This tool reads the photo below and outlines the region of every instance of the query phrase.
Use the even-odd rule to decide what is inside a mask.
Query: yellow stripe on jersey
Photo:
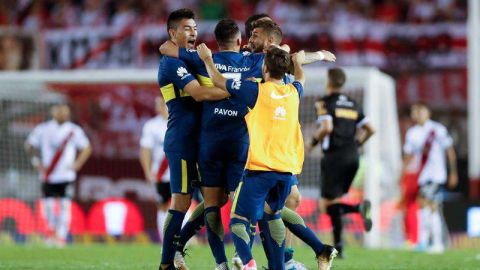
[[[187,193],[188,189],[188,183],[187,178],[188,180],[188,174],[187,165],[186,161],[182,159],[181,161],[182,179],[182,185],[181,192],[183,193]]]
[[[160,87],[160,90],[165,101],[166,102],[167,102],[173,99],[178,98],[176,94],[174,85],[171,83],[164,86]],[[180,96],[181,97],[187,97],[191,95],[185,91],[181,89],[179,90]]]
[[[343,118],[347,119],[356,120],[358,119],[358,112],[354,110],[348,109],[337,108],[336,110],[335,108],[335,116],[338,118]]]
[[[234,214],[236,209],[238,199],[241,189],[241,188],[243,184],[243,182],[240,182],[237,188],[236,189],[234,196],[234,200],[231,208],[231,213]]]
[[[202,86],[214,87],[213,82],[211,79],[211,78],[200,75],[197,75],[197,79]]]
[[[159,88],[165,101],[166,102],[167,102],[175,98],[176,98],[175,91],[174,87],[172,83],[171,83]]]

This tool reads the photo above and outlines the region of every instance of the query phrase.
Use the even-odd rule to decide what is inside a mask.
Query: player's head
[[[164,117],[164,118],[168,118],[168,112],[166,104],[163,98],[163,97],[160,96],[155,98],[155,108],[157,115],[160,115]]]
[[[64,104],[57,104],[53,106],[52,105],[51,112],[52,117],[56,122],[60,123],[63,123],[69,120],[70,118],[70,109],[68,105]]]
[[[170,40],[177,44],[177,46],[185,48],[194,49],[197,36],[197,27],[196,23],[194,19],[194,13],[189,9],[180,9],[172,12],[169,16],[167,20],[167,29]]]
[[[254,23],[252,33],[249,39],[249,45],[254,52],[261,52],[268,48],[272,45],[280,45],[283,37],[282,31],[278,25],[274,22],[270,20],[260,20]]]
[[[283,78],[288,71],[291,63],[291,58],[289,53],[275,46],[272,46],[267,49],[263,66],[262,67],[262,74],[265,79],[271,78],[279,80]]]
[[[220,50],[232,50],[239,51],[241,44],[241,33],[239,28],[235,21],[228,19],[223,19],[218,22],[215,28],[214,32],[216,40]]]
[[[340,68],[329,68],[327,76],[328,80],[327,81],[327,85],[326,89],[328,94],[339,92],[345,83],[346,81],[346,76],[344,71]]]
[[[259,14],[256,14],[249,16],[245,22],[245,32],[247,39],[249,39],[251,35],[251,33],[253,29],[253,24],[258,21],[265,20],[272,20],[269,16],[268,14],[263,13]]]
[[[431,113],[429,108],[426,103],[422,102],[416,102],[411,106],[411,110],[410,114],[413,121],[418,124],[423,125],[426,121],[430,119],[430,117]]]

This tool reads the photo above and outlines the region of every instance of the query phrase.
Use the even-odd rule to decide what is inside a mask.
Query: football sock
[[[431,210],[427,207],[422,207],[420,211],[420,218],[419,245],[424,248],[428,246],[430,239],[431,225]]]
[[[264,235],[268,233],[268,222],[263,218],[259,220],[258,219],[258,224],[260,232],[260,236],[262,244],[268,263],[268,269],[272,269],[273,265],[272,266],[273,253],[272,246],[273,248],[272,238]]]
[[[323,244],[312,230],[307,226],[306,226],[304,221],[298,213],[288,208],[284,207],[281,212],[281,217],[286,227],[296,236],[312,248],[316,255],[320,254],[325,249]],[[293,251],[292,254],[293,257]]]
[[[443,227],[442,218],[440,212],[441,211],[432,211],[431,216],[431,223],[432,239],[432,243],[434,247],[444,246],[443,245],[443,236],[442,231]]]
[[[186,244],[204,225],[204,202],[200,202],[194,210],[189,219],[185,224],[181,230],[180,235],[180,237],[178,241],[177,248],[178,251],[183,251],[184,248]]]
[[[161,263],[166,265],[173,264],[173,261],[176,249],[176,245],[178,241],[183,219],[185,218],[185,213],[178,211],[170,209],[168,212],[164,227],[164,239],[163,243]]]
[[[207,232],[207,238],[213,255],[217,264],[226,263],[227,261],[224,244],[223,239],[224,241],[224,230],[222,222],[221,217],[220,207],[209,207],[205,209],[205,224]]]
[[[340,251],[342,250],[342,228],[343,224],[342,223],[342,214],[341,207],[338,206],[338,204],[334,204],[327,207],[327,213],[330,217],[332,223],[333,229],[334,246]]]
[[[71,200],[67,198],[63,198],[59,200],[60,202],[60,211],[58,219],[57,226],[56,230],[57,238],[62,241],[66,241],[67,239],[68,234],[70,225],[71,215],[70,213],[71,209]]]
[[[157,212],[157,226],[158,232],[160,239],[161,242],[163,242],[163,237],[164,225],[167,215],[167,211],[159,210]]]
[[[232,218],[230,221],[230,229],[232,233],[232,238],[236,251],[245,266],[253,258],[249,244],[250,242],[250,233],[249,235],[250,227],[250,222],[237,218]]]
[[[270,245],[271,251],[271,257],[269,261],[269,269],[274,270],[283,270],[285,267],[285,262],[284,258],[285,254],[285,237],[286,229],[280,214],[272,214],[274,215],[264,213],[264,219],[267,224],[263,230],[263,235],[267,241]]]

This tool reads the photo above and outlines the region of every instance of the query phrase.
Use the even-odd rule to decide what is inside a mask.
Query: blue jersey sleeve
[[[197,70],[205,66],[203,62],[199,56],[196,50],[181,48],[179,48],[179,59],[183,61],[195,70]]]
[[[295,81],[292,83],[295,88],[296,88],[300,98],[301,97],[303,96],[304,89],[302,84],[298,81]]]
[[[233,79],[229,79],[226,83],[226,87],[231,96],[233,100],[243,104],[250,108],[254,107],[258,97],[259,90],[259,86],[257,82],[250,81],[246,80]]]
[[[196,79],[192,74],[191,71],[183,61],[174,58],[170,58],[167,63],[161,66],[159,70],[158,79],[160,86],[163,86],[172,83],[179,89],[184,89],[187,84]]]

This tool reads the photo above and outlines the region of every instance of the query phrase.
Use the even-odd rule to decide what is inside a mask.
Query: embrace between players
[[[257,269],[251,248],[258,223],[264,249],[268,260],[268,269],[286,269],[302,269],[303,265],[293,261],[293,250],[286,251],[286,228],[312,248],[316,255],[319,269],[330,269],[332,261],[338,252],[334,247],[322,244],[294,210],[300,201],[296,175],[301,173],[304,157],[304,144],[299,122],[299,105],[305,82],[302,65],[322,60],[335,62],[335,56],[327,51],[307,53],[303,51],[290,55],[287,46],[280,47],[283,31],[267,16],[251,16],[246,28],[251,52],[241,52],[241,32],[235,22],[229,19],[220,20],[215,29],[215,36],[220,52],[213,54],[205,44],[199,45],[194,51],[197,34],[193,11],[182,9],[171,13],[167,22],[169,40],[160,47],[161,57],[158,76],[161,91],[169,112],[168,126],[164,142],[164,148],[170,168],[172,200],[164,226],[163,248],[160,269],[187,269],[183,256],[185,244],[202,226],[206,227],[208,241],[216,263],[216,270],[229,269],[223,241],[224,233],[220,210],[230,197],[232,204],[230,228],[237,255],[232,261],[234,269]],[[195,210],[186,224],[182,227],[183,220],[191,202],[193,187],[201,187],[204,200]],[[366,124],[365,118],[356,117],[353,121],[354,126]],[[367,139],[374,131],[367,129]],[[366,213],[365,207],[356,207]]]

